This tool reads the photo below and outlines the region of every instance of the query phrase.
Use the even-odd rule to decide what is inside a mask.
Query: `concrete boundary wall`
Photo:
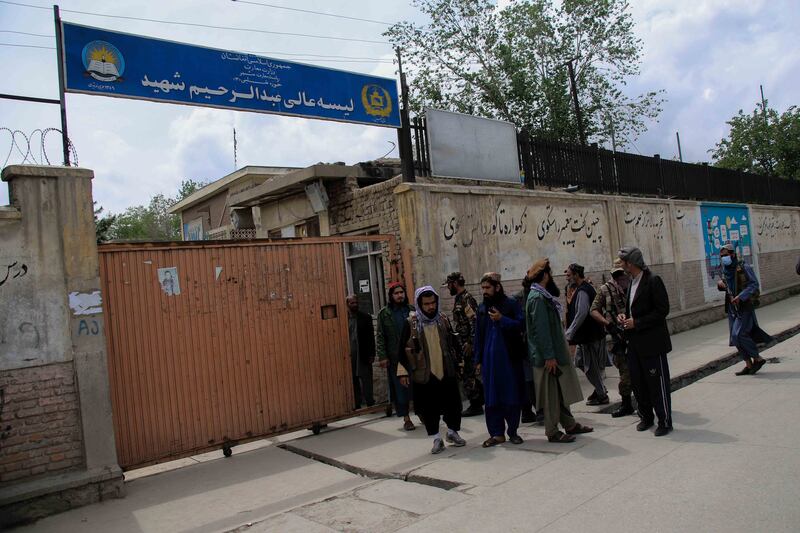
[[[91,189],[92,171],[86,169],[43,166],[8,166],[2,172],[2,180],[8,183],[12,206],[0,208],[0,528],[109,497],[122,495],[122,475],[117,463],[109,395],[106,350]]]
[[[793,271],[800,251],[800,208],[755,205],[713,204],[691,201],[553,192],[517,188],[433,183],[405,183],[395,188],[400,218],[400,242],[413,261],[414,284],[440,285],[449,271],[460,270],[477,293],[477,282],[485,271],[501,272],[507,293],[517,292],[526,271],[537,258],[549,256],[559,284],[564,284],[563,271],[569,263],[577,262],[585,266],[588,276],[596,284],[602,283],[617,250],[624,245],[635,245],[641,248],[651,269],[662,277],[669,292],[671,308],[670,323],[675,332],[720,319],[723,294],[716,290],[718,275],[718,247],[730,234],[740,239],[740,253],[747,256],[761,276],[763,301],[768,302],[800,291],[800,280]]]

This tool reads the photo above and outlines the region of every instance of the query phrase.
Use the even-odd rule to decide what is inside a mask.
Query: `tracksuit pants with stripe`
[[[668,427],[672,427],[670,380],[669,368],[666,354],[647,356],[642,356],[629,347],[627,357],[632,387],[638,406],[639,417],[644,421],[652,422],[657,418],[659,424]]]

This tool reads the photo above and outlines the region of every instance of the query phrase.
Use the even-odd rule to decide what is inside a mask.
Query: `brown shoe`
[[[559,431],[553,435],[547,437],[548,441],[552,443],[571,443],[576,440],[575,436],[566,434],[560,431]]]
[[[576,423],[573,427],[565,430],[568,435],[573,435],[593,432],[594,428],[590,426],[586,426],[579,423]]]

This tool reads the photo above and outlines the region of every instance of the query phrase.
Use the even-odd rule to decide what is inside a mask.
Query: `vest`
[[[583,323],[576,332],[570,344],[576,345],[592,343],[605,338],[605,332],[602,326],[588,314]],[[577,288],[570,301],[567,308],[567,324],[571,325],[576,315],[578,295],[581,292],[586,292],[590,307],[596,295],[596,290],[588,282],[584,282]]]

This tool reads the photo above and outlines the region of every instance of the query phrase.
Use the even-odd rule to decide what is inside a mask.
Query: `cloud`
[[[95,170],[94,195],[107,211],[120,212],[129,206],[146,203],[154,193],[174,194],[182,179],[215,180],[233,171],[233,127],[238,139],[238,165],[279,165],[304,166],[320,161],[353,163],[385,155],[397,140],[395,130],[304,119],[80,95],[67,95],[70,135],[77,149],[81,165]],[[794,0],[640,0],[631,3],[637,31],[644,43],[642,75],[630,81],[625,91],[632,95],[658,88],[666,89],[668,101],[660,118],[630,149],[669,158],[677,154],[675,131],[680,131],[684,158],[690,161],[709,160],[707,152],[728,131],[725,122],[741,108],[749,111],[760,97],[758,85],[763,84],[769,104],[781,110],[797,102],[796,87],[800,86],[800,48],[796,46],[800,15]],[[231,26],[382,40],[383,26],[303,15],[244,4],[207,0],[148,2],[122,0],[100,7],[92,0],[64,0],[62,8]],[[64,13],[66,19],[73,22],[218,48],[395,59],[390,46],[186,27]],[[53,51],[0,47],[0,62],[8,74],[0,80],[0,92],[57,98],[57,79]],[[301,7],[388,21],[419,17],[406,0],[376,3],[347,0],[334,3],[304,0]],[[0,100],[0,125],[29,132],[37,128],[59,127],[58,107]],[[47,12],[0,4],[0,17],[7,27],[34,33],[52,33],[52,15]],[[320,65],[395,78],[393,63],[319,63]],[[52,46],[52,40],[18,36],[9,42]],[[48,137],[48,153],[52,161],[61,159],[57,137]],[[7,188],[0,186],[0,204],[8,202]],[[5,158],[4,136],[0,134],[0,157]],[[510,0],[499,0],[501,8]]]

